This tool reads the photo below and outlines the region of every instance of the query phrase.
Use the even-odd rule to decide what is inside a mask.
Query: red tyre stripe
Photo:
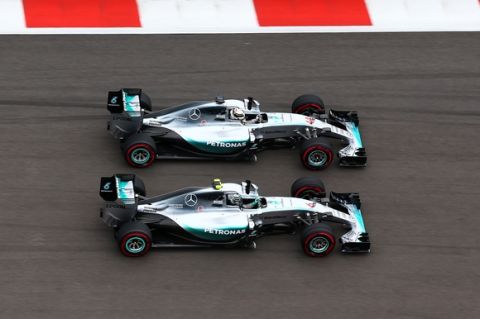
[[[314,257],[320,257],[328,255],[334,248],[335,246],[335,240],[333,236],[331,234],[323,232],[318,232],[316,233],[311,234],[305,239],[304,244],[304,250],[307,255]],[[320,254],[315,254],[311,252],[308,248],[308,245],[311,240],[315,237],[320,236],[320,235],[324,236],[328,238],[330,242],[330,245],[328,249],[324,253]]]
[[[308,186],[304,186],[298,190],[297,191],[294,196],[294,197],[298,197],[301,193],[307,190],[312,190],[318,193],[325,193],[325,190],[319,187]]]
[[[355,26],[372,25],[369,15],[367,7],[364,0],[304,0],[300,1],[296,0],[254,0],[255,9],[257,14],[257,18],[260,26]]]
[[[308,160],[307,158],[309,153],[314,150],[317,149],[325,152],[328,156],[328,160],[326,164],[318,169],[322,169],[328,167],[332,161],[333,159],[333,152],[329,149],[327,149],[319,145],[315,145],[315,146],[310,147],[304,152],[302,156],[302,160],[305,166],[310,169],[315,170],[317,169],[315,168],[311,168],[309,164],[308,165]]]
[[[312,108],[324,111],[324,108],[322,106],[315,104],[304,104],[306,105],[302,105],[296,108],[294,113],[300,114],[304,111],[310,108]]]
[[[24,13],[27,27],[130,27],[141,27],[140,19],[136,0],[23,0]]]
[[[135,233],[130,233],[124,236],[121,241],[120,244],[120,248],[123,255],[130,257],[137,257],[145,255],[150,250],[151,246],[151,241],[148,236],[143,233],[137,232],[133,232]],[[146,246],[142,253],[138,254],[133,254],[127,251],[125,247],[126,242],[130,237],[140,237],[144,239],[146,243]]]
[[[126,159],[128,163],[132,166],[145,168],[151,166],[154,161],[156,156],[155,152],[150,145],[146,144],[134,144],[127,150],[126,155]],[[131,153],[137,148],[140,148],[138,147],[142,147],[147,149],[150,153],[150,159],[147,163],[143,165],[139,165],[133,162],[130,157]]]

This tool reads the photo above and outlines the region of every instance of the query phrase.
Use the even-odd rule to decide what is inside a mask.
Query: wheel
[[[318,224],[313,224],[306,227],[303,232],[301,238],[301,244],[303,249],[306,254],[312,257],[322,257],[326,256],[334,249],[335,245],[335,238],[333,234],[332,230],[330,226],[325,224],[320,223]]]
[[[118,241],[120,250],[123,255],[130,257],[137,257],[142,256],[148,253],[151,247],[152,242],[150,229],[145,224],[137,222],[131,222],[122,225],[119,229],[116,236]]]
[[[326,197],[326,193],[324,184],[319,178],[313,177],[303,177],[298,179],[292,184],[291,189],[291,196],[304,199],[311,200],[315,198],[322,198]]]
[[[292,113],[301,114],[307,116],[311,116],[315,114],[325,114],[325,108],[324,103],[321,98],[315,95],[302,95],[295,99],[292,105]]]
[[[146,109],[144,110],[152,111],[152,105],[150,97],[145,93],[142,92],[140,96],[140,104],[141,108]]]
[[[134,181],[134,192],[137,194],[145,197],[146,195],[146,188],[144,183],[142,179],[141,179],[137,176],[135,176]]]
[[[132,166],[142,168],[148,167],[152,164],[155,159],[156,155],[156,149],[155,144],[152,138],[145,134],[136,134],[131,136],[127,139],[123,145],[124,155],[128,163]]]
[[[300,151],[300,157],[304,166],[310,169],[315,170],[319,170],[324,169],[330,165],[334,157],[334,155],[331,144],[324,139],[320,138],[311,138],[313,139],[306,140],[301,144]]]

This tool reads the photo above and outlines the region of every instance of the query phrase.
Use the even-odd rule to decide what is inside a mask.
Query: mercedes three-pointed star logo
[[[192,120],[197,120],[199,119],[201,115],[201,111],[197,108],[194,108],[189,111],[189,118]]]
[[[196,195],[194,194],[187,194],[185,197],[185,204],[190,207],[195,206],[198,200]]]

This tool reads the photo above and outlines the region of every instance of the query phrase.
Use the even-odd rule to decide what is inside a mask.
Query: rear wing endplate
[[[109,91],[108,94],[107,109],[112,113],[121,113],[125,112],[131,117],[139,117],[142,115],[142,111],[140,103],[141,89],[123,89],[119,91]]]
[[[134,183],[135,175],[131,174],[117,174],[110,177],[101,177],[100,190],[99,195],[106,201],[115,201],[119,199],[125,204],[134,204],[136,197],[135,198]]]

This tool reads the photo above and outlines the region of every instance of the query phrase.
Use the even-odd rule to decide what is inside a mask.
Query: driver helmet
[[[231,112],[232,116],[232,118],[240,120],[243,120],[245,118],[245,114],[243,110],[242,109],[238,107],[234,107]]]

